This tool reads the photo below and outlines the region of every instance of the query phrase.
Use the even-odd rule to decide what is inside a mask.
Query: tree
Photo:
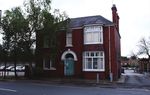
[[[52,52],[51,52],[50,56],[52,60],[54,60],[58,51],[57,46],[58,48],[59,43],[57,40],[59,30],[62,29],[66,30],[67,29],[67,25],[69,20],[68,17],[65,12],[61,14],[59,10],[55,10],[54,13],[51,13],[51,0],[26,0],[25,4],[24,5],[24,9],[19,8],[21,7],[16,7],[6,11],[2,19],[2,28],[4,32],[2,33],[3,35],[3,46],[7,56],[6,57],[6,62],[8,59],[13,59],[15,67],[18,60],[25,60],[32,61],[33,55],[34,57],[32,50],[33,52],[33,46],[35,46],[36,39],[36,35],[38,32],[42,32],[44,35],[48,35],[49,37],[49,45]],[[16,71],[16,67],[15,70],[15,76],[17,76]],[[32,69],[31,63],[30,66]]]
[[[138,54],[140,55],[143,54],[147,56],[149,60],[150,58],[150,41],[148,40],[145,39],[147,38],[142,38],[140,41],[138,46],[139,48]]]
[[[2,32],[3,36],[3,40],[2,49],[3,47],[2,51],[3,52],[6,52],[4,54],[4,55],[3,54],[2,52],[3,57],[4,57],[4,60],[3,60],[5,64],[5,67],[6,67],[8,59],[9,59],[11,44],[11,39],[12,33],[8,31],[11,31],[11,27],[10,29],[9,24],[11,18],[9,17],[10,13],[10,11],[6,11],[7,16],[6,14],[5,18],[4,16],[1,24],[2,26],[2,28],[4,32]],[[5,79],[6,70],[5,68],[4,72],[4,77]]]
[[[7,63],[6,62],[7,56],[7,52],[4,48],[3,45],[0,45],[0,61],[3,62],[4,62],[5,67],[6,67]],[[4,74],[2,70],[2,76],[5,80],[6,74],[6,68],[5,68],[4,69]]]
[[[146,40],[146,38],[142,38],[139,43],[138,47],[139,47],[138,55],[142,55],[143,54],[147,56],[149,61],[149,66],[147,65],[148,72],[150,68],[149,69],[150,63],[150,40]]]
[[[21,8],[17,7],[15,8],[10,9],[12,10],[7,10],[5,13],[5,15],[2,20],[2,27],[4,32],[3,33],[4,37],[3,38],[3,43],[4,47],[7,52],[7,55],[11,57],[8,58],[12,58],[14,62],[15,70],[15,77],[17,77],[16,69],[16,65],[17,61],[21,59],[22,55],[23,55],[25,54],[21,54],[25,51],[26,47],[25,48],[26,44],[25,45],[21,43],[24,43],[28,41],[27,39],[28,37],[28,23],[24,17],[23,13],[22,12]]]
[[[59,42],[57,41],[58,39],[57,40],[59,30],[64,28],[65,30],[67,25],[68,20],[65,20],[69,18],[68,17],[65,12],[61,14],[59,10],[55,10],[53,14],[51,12],[51,0],[27,0],[25,4],[25,9],[27,14],[27,18],[29,22],[30,33],[33,34],[38,34],[36,33],[40,32],[44,35],[48,36],[49,47],[51,51],[50,55],[49,55],[52,60],[54,61],[55,59],[58,48]]]

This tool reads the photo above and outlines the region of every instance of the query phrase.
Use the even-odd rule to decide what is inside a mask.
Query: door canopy
[[[69,49],[63,53],[61,57],[61,60],[65,60],[66,59],[66,55],[72,55],[75,62],[76,60],[77,62],[77,57],[75,53],[76,52],[74,52]]]

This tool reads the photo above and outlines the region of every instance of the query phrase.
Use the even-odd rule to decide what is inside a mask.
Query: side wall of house
[[[121,60],[120,62],[121,58],[120,60],[121,53],[120,48],[120,36],[118,32],[114,26],[112,26],[111,29],[112,33],[111,31],[111,47],[110,45],[111,49],[111,69],[113,76],[113,80],[116,80],[120,77],[121,73]]]

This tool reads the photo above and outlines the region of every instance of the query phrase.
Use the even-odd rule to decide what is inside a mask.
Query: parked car
[[[11,71],[12,68],[14,68],[14,66],[9,66],[5,69],[8,71]]]
[[[21,71],[25,70],[25,66],[16,66],[16,70]]]
[[[1,67],[0,65],[0,71],[3,71],[5,68],[6,67],[2,65]]]
[[[16,71],[24,71],[25,70],[25,66],[16,66]],[[14,71],[15,69],[15,67],[11,68],[11,71]]]

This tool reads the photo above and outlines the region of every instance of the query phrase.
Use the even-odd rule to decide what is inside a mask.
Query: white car
[[[5,68],[5,66],[0,66],[0,70],[4,70]]]
[[[20,71],[24,70],[24,66],[16,66],[16,70]]]
[[[14,68],[14,66],[9,66],[5,69],[8,71],[11,71],[12,68]]]

